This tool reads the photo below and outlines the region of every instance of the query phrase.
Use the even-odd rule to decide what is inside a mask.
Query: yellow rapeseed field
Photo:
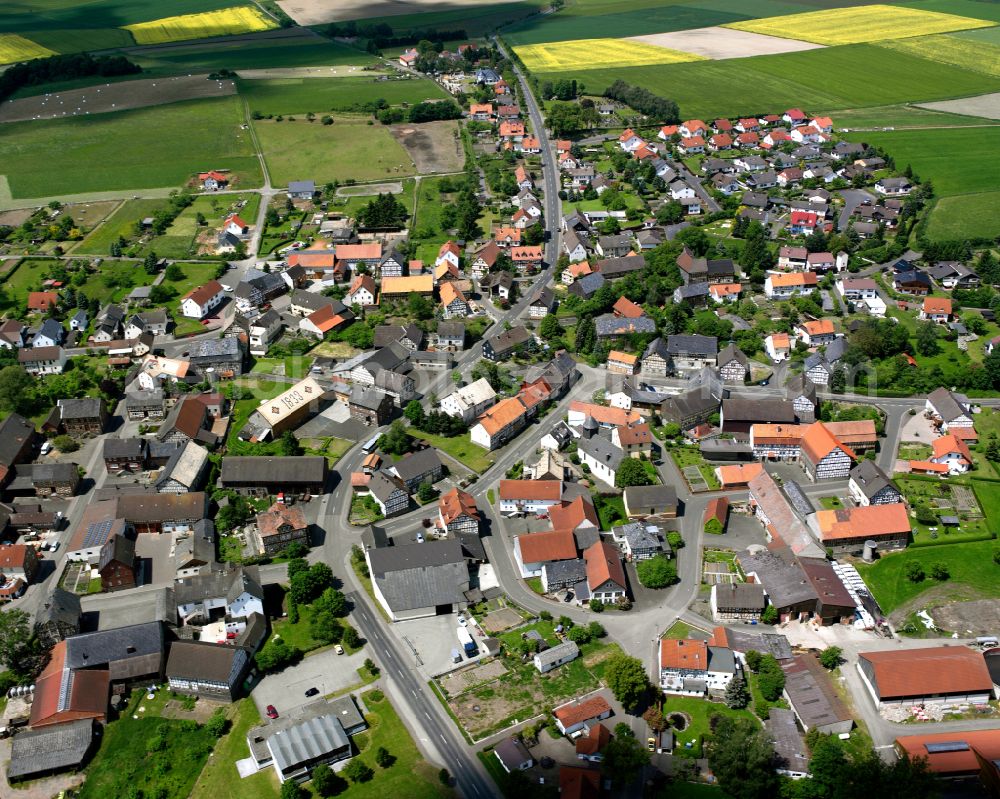
[[[125,26],[126,30],[130,31],[138,44],[156,44],[177,41],[248,33],[267,30],[278,27],[276,23],[256,8],[248,6],[236,6],[215,11],[169,17],[141,23]]]
[[[843,45],[912,37],[992,26],[997,23],[962,16],[887,5],[871,5],[833,9],[730,23],[724,27],[783,38],[800,40],[825,45]]]
[[[0,37],[0,64],[8,64],[38,58],[42,58],[55,55],[55,52],[17,34],[2,33]]]
[[[516,47],[515,51],[530,71],[550,72],[615,67],[628,67],[705,60],[700,56],[636,41],[615,39],[583,39],[528,45]]]
[[[878,46],[910,54],[941,63],[1000,78],[1000,46],[957,36],[943,35],[928,36],[883,42]]]

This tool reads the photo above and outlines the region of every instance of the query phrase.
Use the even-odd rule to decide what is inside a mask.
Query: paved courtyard
[[[293,709],[359,683],[360,677],[357,670],[368,656],[364,649],[352,655],[337,655],[335,649],[331,648],[306,657],[298,664],[288,668],[277,674],[265,676],[253,690],[252,697],[263,718],[266,707],[273,704],[282,716]],[[305,691],[313,687],[320,689],[316,697],[305,697]]]

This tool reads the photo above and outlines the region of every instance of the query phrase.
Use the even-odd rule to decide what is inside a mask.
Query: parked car
[[[265,712],[267,717],[271,719],[277,719],[279,714],[276,709],[273,705],[268,705]]]
[[[305,691],[305,697],[311,697],[315,696],[319,693],[319,689],[315,687],[311,687]]]
[[[40,454],[45,455],[51,451],[53,447],[52,442],[46,441],[41,444],[40,450]]]
[[[344,651],[343,647],[339,644],[337,644],[335,648],[335,651],[337,655],[343,655]]]
[[[656,748],[656,738],[651,736],[647,738],[647,748],[649,752],[654,752]]]

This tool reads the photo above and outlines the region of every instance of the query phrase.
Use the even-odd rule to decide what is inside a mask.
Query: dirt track
[[[453,121],[440,121],[412,125],[397,125],[389,127],[391,134],[404,148],[413,160],[419,174],[459,172],[464,164],[464,156],[460,138],[455,135],[457,131],[457,123]]]
[[[629,37],[633,40],[656,46],[703,56],[712,59],[730,59],[817,49],[823,46],[807,42],[781,38],[720,27],[709,27],[705,28]]]
[[[237,92],[233,80],[209,80],[207,74],[190,76],[122,81],[52,94],[45,94],[8,101],[0,105],[0,122],[12,122],[76,117],[159,105],[193,99],[230,96]]]

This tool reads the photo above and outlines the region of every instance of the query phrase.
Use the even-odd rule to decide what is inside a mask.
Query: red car
[[[268,718],[273,719],[278,718],[278,713],[276,709],[273,705],[268,705],[265,712]]]

